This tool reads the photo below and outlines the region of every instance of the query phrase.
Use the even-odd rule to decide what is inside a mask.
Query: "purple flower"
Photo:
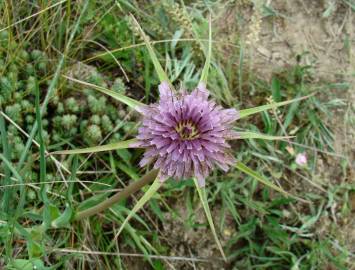
[[[209,93],[204,84],[200,83],[196,89],[189,95],[184,91],[175,95],[165,81],[159,85],[160,101],[151,105],[140,108],[140,112],[143,114],[142,125],[139,129],[137,138],[138,142],[133,146],[146,148],[143,158],[140,162],[140,166],[155,162],[153,167],[160,170],[159,177],[163,181],[170,177],[178,180],[192,177],[196,177],[201,187],[204,186],[206,178],[216,165],[226,172],[235,162],[235,158],[229,153],[230,146],[226,141],[237,138],[237,133],[232,130],[232,123],[239,118],[238,112],[234,109],[224,109],[213,101],[208,100]]]

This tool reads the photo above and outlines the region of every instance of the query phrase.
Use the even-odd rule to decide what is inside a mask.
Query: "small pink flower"
[[[302,166],[308,165],[307,164],[307,157],[305,153],[300,153],[298,154],[297,155],[295,161],[297,165]]]

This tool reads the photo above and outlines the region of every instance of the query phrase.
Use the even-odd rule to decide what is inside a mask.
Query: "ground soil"
[[[335,136],[335,152],[346,156],[350,165],[345,175],[341,169],[341,159],[331,156],[323,156],[319,161],[318,166],[319,178],[334,184],[355,183],[355,131],[354,122],[355,86],[354,82],[355,62],[355,49],[354,44],[355,32],[355,15],[349,6],[342,1],[317,1],[295,0],[290,1],[276,0],[269,1],[273,9],[281,16],[263,18],[259,35],[259,40],[254,47],[252,67],[256,74],[268,80],[272,73],[296,64],[296,55],[303,55],[302,60],[305,64],[313,66],[313,78],[322,82],[350,82],[350,89],[345,92],[333,89],[331,93],[324,93],[322,98],[327,99],[336,97],[343,100],[346,105],[334,111],[334,117],[331,122]],[[337,220],[340,232],[339,237],[347,244],[350,251],[355,252],[355,215],[353,214],[343,220]],[[334,5],[332,11],[327,13],[330,9],[330,5]],[[355,196],[351,201],[355,201]]]
[[[265,80],[270,80],[272,74],[293,66],[301,59],[303,64],[312,66],[312,79],[320,84],[325,83],[332,83],[347,82],[351,87],[345,91],[333,89],[326,93],[321,93],[322,100],[340,99],[345,104],[334,111],[334,118],[329,120],[335,136],[334,144],[335,152],[344,156],[349,165],[346,171],[342,170],[341,162],[345,160],[338,157],[324,155],[319,158],[317,171],[318,177],[329,183],[341,185],[355,183],[355,67],[355,12],[343,0],[268,0],[263,2],[272,9],[274,16],[256,16],[255,6],[248,1],[242,1],[232,8],[228,7],[219,13],[216,23],[218,28],[217,37],[222,42],[234,42],[240,39],[244,40],[247,62],[250,71],[258,77]],[[342,219],[337,219],[340,209],[338,204],[333,207],[333,219],[320,221],[320,230],[326,233],[332,223],[336,222],[339,233],[339,240],[346,245],[351,252],[355,254],[355,192],[350,195],[350,203],[352,214]],[[232,54],[233,49],[226,47],[223,52],[227,54],[227,59],[233,59]]]

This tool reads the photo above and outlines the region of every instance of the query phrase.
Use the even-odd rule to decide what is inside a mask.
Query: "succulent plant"
[[[42,136],[46,145],[61,142],[66,139],[74,142],[77,137],[85,137],[85,143],[89,145],[95,144],[112,131],[117,120],[123,119],[127,114],[122,108],[117,108],[116,104],[109,102],[107,98],[87,88],[83,93],[75,96],[58,93],[50,100],[48,107],[42,115]],[[36,121],[35,108],[35,88],[39,82],[40,91],[44,91],[50,83],[50,79],[41,82],[36,81],[36,77],[50,71],[49,61],[46,53],[37,49],[31,50],[24,46],[20,47],[15,41],[10,39],[11,34],[7,31],[1,31],[0,36],[0,46],[9,50],[18,49],[15,60],[8,65],[5,54],[0,49],[0,69],[1,73],[0,80],[0,104],[7,116],[29,133]],[[80,78],[91,83],[105,87],[112,85],[111,90],[122,93],[127,89],[121,78],[116,78],[113,82],[102,74],[94,67],[84,64],[74,65],[71,76]],[[16,126],[8,124],[7,128],[8,138],[12,151],[12,159],[16,161],[24,150],[25,141]],[[110,140],[117,140],[122,136],[117,132],[112,135]],[[2,147],[0,141],[0,152]],[[71,87],[69,82],[67,87]]]
[[[86,139],[87,141],[92,143],[99,142],[102,138],[102,133],[100,127],[97,125],[93,124],[88,127],[86,133],[87,137]]]

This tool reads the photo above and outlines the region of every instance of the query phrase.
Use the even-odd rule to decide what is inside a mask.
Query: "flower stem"
[[[97,205],[85,210],[79,212],[74,216],[74,220],[77,221],[91,216],[101,212],[112,206],[114,204],[121,200],[126,198],[135,192],[139,190],[144,186],[154,181],[157,176],[158,172],[158,170],[151,170],[139,180],[132,183],[120,192],[116,194]]]

